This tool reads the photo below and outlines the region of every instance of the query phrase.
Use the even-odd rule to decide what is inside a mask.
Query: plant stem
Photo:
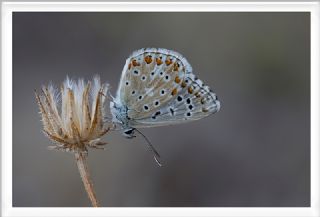
[[[87,192],[88,196],[91,201],[93,207],[99,207],[99,203],[96,197],[96,195],[94,189],[93,184],[91,180],[88,168],[87,162],[87,158],[86,154],[78,152],[78,153],[75,154],[77,165],[84,185]]]

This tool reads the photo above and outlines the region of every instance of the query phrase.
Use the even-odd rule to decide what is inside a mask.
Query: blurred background
[[[159,168],[148,150],[144,140],[140,137],[130,140],[126,139],[118,132],[112,132],[103,137],[108,143],[105,151],[89,150],[89,165],[98,198],[103,206],[128,207],[271,207],[310,206],[310,13],[181,13],[67,13],[57,12],[45,13],[15,12],[13,16],[13,207],[70,207],[91,206],[81,180],[72,154],[46,150],[51,143],[41,131],[42,127],[33,90],[51,81],[58,86],[66,77],[91,79],[95,74],[99,74],[102,80],[111,84],[111,93],[115,94],[125,60],[134,50],[146,47],[160,47],[178,51],[186,57],[194,68],[194,73],[216,92],[222,105],[220,112],[196,122],[172,126],[145,129],[141,130],[152,142],[161,155],[164,166]]]

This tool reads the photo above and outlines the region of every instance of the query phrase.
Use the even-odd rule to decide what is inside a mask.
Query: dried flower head
[[[100,142],[101,137],[108,132],[109,128],[106,127],[104,123],[105,111],[104,104],[108,88],[108,84],[101,84],[100,78],[96,76],[91,83],[90,80],[86,83],[83,79],[79,79],[77,82],[72,80],[67,77],[61,86],[61,92],[51,84],[42,87],[40,94],[35,91],[37,102],[39,107],[43,125],[43,132],[52,140],[57,144],[50,148],[78,153],[87,153],[87,147],[100,148],[107,143]]]

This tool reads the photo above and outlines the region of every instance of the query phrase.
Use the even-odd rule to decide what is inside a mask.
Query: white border
[[[313,2],[241,2],[170,2],[26,2],[24,3],[14,2],[4,3],[5,7],[10,10],[19,11],[90,11],[97,12],[118,11],[149,11],[153,12],[160,11],[182,11],[186,12],[199,11],[217,11],[221,12],[226,11],[309,11],[314,10],[317,3]]]
[[[82,2],[4,2],[2,5],[2,75],[1,94],[3,102],[1,110],[2,120],[2,159],[1,163],[2,169],[2,196],[1,200],[2,212],[2,216],[117,216],[207,216],[298,216],[320,216],[319,207],[319,143],[319,113],[320,109],[319,104],[319,36],[319,2],[313,2],[216,2],[117,2],[94,2],[90,3]],[[97,209],[89,208],[13,208],[12,205],[12,12],[15,11],[213,11],[257,11],[261,12],[274,11],[304,11],[311,12],[311,127],[311,208],[101,208]]]

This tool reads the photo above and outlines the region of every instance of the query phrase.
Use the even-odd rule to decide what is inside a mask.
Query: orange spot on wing
[[[174,65],[174,69],[173,67],[174,71],[178,71],[179,69],[179,65],[180,67],[179,63],[175,62]]]
[[[152,62],[152,57],[153,56],[149,55],[145,57],[145,61],[148,65],[149,64]]]
[[[168,67],[171,63],[172,65],[172,61],[169,57],[168,60],[167,58],[165,62]]]
[[[172,91],[171,95],[173,96],[177,94],[177,88],[174,88]]]
[[[188,89],[189,94],[192,94],[193,92],[193,88],[189,86]]]
[[[156,58],[156,61],[157,65],[161,65],[163,63],[161,59],[160,58]]]
[[[132,59],[132,64],[134,67],[139,66],[140,66],[140,62],[139,64],[135,59],[133,61]]]
[[[186,87],[186,84],[184,80],[181,84],[181,86],[182,88]]]
[[[128,68],[130,70],[132,65],[133,64],[129,63]]]
[[[180,80],[179,76],[176,76],[175,78],[175,82],[178,83],[180,83],[181,79]]]

